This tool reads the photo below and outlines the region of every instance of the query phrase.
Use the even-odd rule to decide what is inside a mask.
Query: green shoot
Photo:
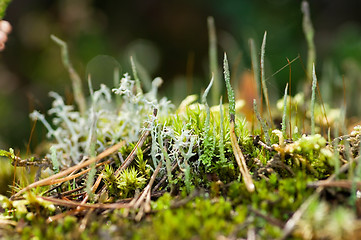
[[[250,52],[252,65],[252,69],[254,78],[254,80],[256,83],[257,89],[257,93],[258,97],[261,96],[260,91],[260,80],[259,82],[260,75],[259,62],[255,45],[254,40],[255,39],[249,39]],[[258,98],[257,100],[259,100]]]
[[[265,49],[266,43],[267,31],[265,31],[261,48],[261,57],[260,61],[261,67],[261,81],[263,93],[265,98],[266,104],[268,110],[271,123],[273,123],[270,106],[267,86],[266,83],[265,72],[264,67],[264,63]]]
[[[136,65],[132,56],[131,55],[130,60],[132,68],[133,75],[135,80],[137,91],[137,93],[142,93],[142,90],[140,80],[138,76],[137,69],[136,70]]]
[[[138,61],[137,60],[136,56],[134,56],[131,61],[132,67],[132,68],[136,66],[136,70],[137,76],[133,76],[135,77],[139,78],[138,79],[139,84],[140,84],[140,80],[139,79],[142,79],[143,86],[146,91],[150,91],[152,88],[152,82],[151,77],[149,73],[142,64]],[[134,73],[134,68],[133,70],[133,75]],[[138,86],[137,87],[138,89]]]
[[[227,91],[228,95],[229,105],[230,121],[233,121],[234,123],[235,117],[235,99],[234,92],[231,86],[230,79],[229,65],[228,62],[226,52],[224,55],[224,76],[226,84]]]
[[[312,24],[310,12],[309,5],[307,1],[302,1],[301,8],[301,9],[303,13],[303,29],[306,39],[308,47],[307,71],[307,76],[310,80],[310,76],[312,76],[312,65],[315,63],[316,59],[316,53],[314,41],[314,29]]]
[[[191,180],[190,167],[188,163],[186,161],[185,163],[185,174],[184,172],[185,178],[185,184],[187,193],[190,193],[191,191]]]
[[[162,153],[161,158],[165,158],[166,162],[166,166],[168,181],[170,184],[171,189],[173,189],[172,172],[171,161],[167,152],[165,148],[161,146],[161,151]],[[162,140],[160,138],[159,141],[163,144]]]
[[[88,81],[91,95],[92,105],[90,109],[90,114],[89,118],[91,119],[91,125],[89,131],[89,140],[87,144],[87,148],[86,151],[89,156],[93,158],[96,157],[96,153],[97,131],[97,123],[98,117],[95,109],[96,101],[92,87],[90,74],[88,77]],[[94,180],[96,172],[95,163],[94,163],[90,165],[91,170],[88,175],[88,177],[86,183],[86,191],[89,197],[92,198],[93,196],[92,187],[94,183]]]
[[[209,43],[209,57],[210,75],[215,79],[214,82],[215,87],[212,90],[212,104],[214,104],[218,101],[220,94],[220,89],[221,89],[219,77],[217,59],[218,59],[217,52],[217,44],[216,31],[213,17],[208,17],[207,20],[208,25]]]
[[[253,103],[254,111],[258,120],[260,123],[263,129],[265,135],[265,139],[268,146],[269,145],[271,144],[269,133],[269,129],[265,122],[263,120],[258,110],[257,103],[255,99],[254,98]]]
[[[203,141],[202,145],[203,149],[203,153],[200,158],[200,160],[204,165],[208,167],[211,165],[211,161],[214,155],[214,144],[211,142],[214,137],[210,132],[210,109],[207,103],[207,102],[206,98],[213,84],[214,80],[214,75],[213,75],[211,80],[203,95],[202,96],[202,102],[205,106],[206,108],[206,119],[205,121],[203,133],[204,133],[203,137]]]
[[[235,156],[236,161],[238,165],[244,181],[246,187],[249,192],[253,192],[255,190],[255,186],[253,183],[252,178],[249,172],[247,167],[245,158],[238,144],[238,141],[235,132],[235,99],[233,90],[230,83],[230,75],[228,62],[226,54],[225,53],[224,60],[224,75],[227,88],[228,97],[229,101],[230,125],[230,136],[232,148]]]
[[[57,173],[59,172],[59,168],[60,164],[57,158],[56,151],[56,149],[52,146],[51,148],[50,146],[51,158],[51,159],[53,167],[54,172]]]
[[[310,109],[311,113],[311,134],[314,135],[315,133],[315,121],[314,117],[315,99],[317,83],[317,79],[315,71],[315,65],[313,65],[313,69],[312,74],[313,78],[312,85],[311,105]]]
[[[63,64],[68,71],[72,82],[72,85],[74,93],[74,98],[79,108],[79,111],[82,116],[84,116],[86,109],[86,101],[83,92],[81,79],[78,74],[73,67],[70,61],[67,44],[65,42],[54,35],[51,35],[51,39],[61,47],[61,51]]]
[[[202,96],[202,102],[204,105],[208,105],[207,103],[207,99],[206,99],[211,88],[214,82],[214,74],[212,74],[212,76],[211,80],[204,93]]]
[[[222,96],[220,99],[220,131],[219,147],[220,157],[221,162],[226,162],[224,151],[224,140],[223,119],[223,113]]]
[[[339,143],[338,136],[339,130],[337,126],[335,126],[334,133],[335,141],[332,142],[332,145],[334,150],[332,160],[333,158],[335,169],[335,173],[337,177],[338,178],[340,171],[340,167],[339,154],[338,147]],[[329,142],[331,142],[330,140]],[[361,145],[360,146],[361,148]]]
[[[212,76],[212,78],[210,82],[203,95],[202,96],[202,103],[205,105],[207,114],[206,116],[205,129],[206,134],[207,136],[210,129],[210,110],[208,105],[207,102],[206,98],[213,84],[214,80],[214,76]]]
[[[283,109],[283,114],[282,121],[281,126],[282,124],[282,132],[284,137],[286,134],[286,123],[287,107],[287,94],[288,88],[288,84],[287,82],[284,94],[284,97],[283,102],[284,100]]]
[[[120,76],[120,72],[118,67],[116,67],[113,72],[113,78],[114,88],[118,87],[119,85]],[[120,95],[116,95],[115,100],[117,104],[118,107],[121,103],[121,97]]]
[[[88,174],[88,176],[86,182],[86,191],[87,195],[91,198],[93,198],[94,194],[93,195],[92,189],[94,182],[95,176],[97,171],[96,168],[96,164],[94,163],[93,162],[90,166],[91,169],[90,170]]]

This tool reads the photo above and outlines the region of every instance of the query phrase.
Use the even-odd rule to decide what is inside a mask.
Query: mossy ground
[[[62,47],[63,61],[72,79],[76,104],[70,105],[57,93],[49,93],[54,99],[53,106],[48,112],[53,118],[49,123],[46,116],[35,110],[30,117],[42,123],[47,130],[49,138],[45,153],[22,158],[11,149],[0,151],[0,156],[7,157],[14,166],[22,169],[22,177],[16,171],[11,194],[0,196],[0,238],[8,239],[246,239],[359,239],[361,226],[360,183],[361,174],[360,151],[361,126],[356,126],[349,133],[346,129],[345,109],[330,109],[316,93],[317,80],[312,58],[308,60],[308,76],[314,75],[307,85],[310,90],[292,97],[288,95],[286,86],[285,95],[277,104],[277,109],[269,102],[264,74],[265,34],[262,46],[259,73],[254,69],[253,76],[262,76],[260,82],[265,98],[257,95],[251,115],[242,99],[235,99],[231,85],[227,58],[224,59],[224,70],[229,103],[209,106],[207,102],[207,95],[217,78],[213,78],[203,94],[201,103],[196,103],[196,96],[189,96],[176,108],[165,98],[157,99],[157,91],[163,80],[155,78],[150,89],[143,90],[133,60],[132,77],[128,74],[116,79],[117,84],[113,90],[102,84],[98,90],[93,89],[90,78],[88,83],[90,92],[88,99],[83,96],[81,83],[68,58],[66,43],[56,37],[52,38]],[[313,29],[309,24],[305,29],[309,44],[312,44]],[[7,172],[1,176],[8,183],[11,176]],[[257,62],[256,54],[252,54],[252,62]],[[279,127],[275,118],[283,118]],[[216,89],[214,99],[219,97]]]
[[[358,193],[357,186],[352,189],[352,181],[357,185],[359,137],[359,127],[349,135],[342,138],[349,141],[349,161],[344,144],[333,145],[318,134],[283,140],[281,131],[269,131],[271,146],[264,144],[264,135],[260,130],[253,130],[260,135],[252,135],[242,115],[236,115],[236,133],[255,186],[255,192],[249,192],[238,169],[230,143],[228,113],[227,107],[224,115],[220,115],[219,107],[212,107],[208,121],[205,107],[198,104],[190,105],[185,110],[162,120],[157,126],[167,126],[167,130],[172,129],[174,135],[179,136],[186,130],[192,131],[192,136],[201,136],[192,146],[192,154],[185,163],[181,154],[172,163],[171,180],[164,165],[153,186],[160,184],[151,194],[150,211],[144,212],[143,203],[137,208],[105,209],[100,207],[82,209],[74,214],[74,207],[43,201],[39,196],[46,196],[80,203],[87,195],[85,188],[87,181],[86,174],[81,175],[78,180],[64,181],[62,185],[49,192],[50,186],[38,187],[12,200],[3,196],[1,234],[2,238],[73,239],[102,239],[106,238],[133,239],[231,239],[249,236],[254,233],[260,239],[280,238],[284,233],[287,222],[300,208],[307,201],[322,187],[316,184],[337,174],[334,184],[324,189],[312,203],[322,206],[322,212],[316,207],[309,207],[298,221],[290,238],[316,238],[325,236],[334,239],[344,238],[355,235],[358,227],[358,199],[351,196]],[[119,149],[119,154],[112,154],[104,160],[110,161],[104,166],[98,166],[94,179],[103,173],[103,179],[94,192],[95,196],[89,199],[89,204],[119,202],[129,203],[138,197],[149,181],[155,167],[151,156],[152,138],[150,134],[136,154],[135,160],[118,176],[113,172],[121,166],[119,155],[128,156],[137,144],[129,144]],[[163,141],[167,142],[168,156],[172,155],[170,144],[176,144],[179,139],[165,134]],[[213,127],[207,140],[213,143],[206,146],[204,131],[206,123]],[[220,159],[219,147],[222,141],[224,147],[224,160]],[[341,219],[354,219],[350,225],[345,226]],[[352,168],[341,171],[341,169],[353,161]],[[330,228],[334,231],[332,235],[322,232]],[[220,126],[224,130],[223,140],[220,139]],[[343,186],[336,185],[342,179],[347,184]],[[190,141],[190,136],[184,136],[183,143]],[[185,164],[190,166],[188,178],[186,173]],[[16,161],[15,156],[8,156],[12,161]],[[79,188],[70,194],[65,192]],[[208,157],[201,160],[202,153]],[[100,193],[103,186],[107,191]],[[183,147],[177,151],[187,151]],[[136,217],[143,211],[141,218]],[[12,153],[3,151],[3,155]],[[55,215],[57,220],[51,220]],[[163,157],[157,156],[158,161]]]

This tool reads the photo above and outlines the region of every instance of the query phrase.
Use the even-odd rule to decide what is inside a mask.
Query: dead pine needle
[[[234,128],[234,121],[230,121],[230,131],[231,143],[234,154],[241,173],[247,189],[250,192],[254,192],[255,188],[252,178],[249,172],[247,167],[245,158],[238,144],[238,143]]]
[[[108,156],[116,151],[125,145],[125,141],[123,141],[110,147],[101,153],[97,156],[90,159],[84,162],[74,166],[66,169],[54,175],[52,175],[46,178],[33,183],[22,189],[11,197],[11,199],[13,199],[19,196],[25,192],[33,188],[41,186],[50,185],[60,181],[57,179],[64,177],[68,175],[74,171],[76,171],[88,166],[93,163],[95,163]]]

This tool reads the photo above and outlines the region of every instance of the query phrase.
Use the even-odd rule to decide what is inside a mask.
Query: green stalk
[[[224,137],[223,122],[224,116],[223,118],[223,113],[222,96],[220,99],[220,135],[219,146],[220,158],[222,162],[226,162],[226,160],[224,152]]]
[[[130,60],[132,68],[132,70],[134,78],[136,85],[137,93],[142,93],[142,90],[140,80],[138,76],[137,69],[136,70],[136,65],[132,56],[130,56]]]
[[[254,80],[256,83],[257,88],[257,92],[258,98],[261,96],[260,91],[260,75],[259,62],[255,45],[254,40],[255,39],[249,39],[250,52],[251,56],[252,68],[253,72]],[[258,100],[260,99],[256,99]]]
[[[60,164],[57,158],[56,151],[55,147],[53,146],[51,146],[50,149],[51,154],[51,158],[50,158],[52,162],[53,167],[53,171],[55,172],[56,173],[54,174],[59,173]]]
[[[315,71],[315,67],[313,64],[313,69],[312,74],[313,78],[312,85],[311,105],[310,107],[311,115],[311,135],[314,135],[315,133],[315,122],[314,115],[315,99],[317,83],[317,80]]]
[[[72,84],[75,102],[76,102],[79,108],[79,112],[83,117],[86,111],[86,101],[83,92],[81,79],[71,64],[68,52],[68,48],[66,42],[65,42],[54,35],[51,35],[51,39],[61,47],[61,51],[63,64],[67,69],[69,73]]]
[[[312,66],[315,62],[316,60],[316,51],[314,41],[314,29],[312,24],[310,12],[309,5],[307,1],[302,1],[301,8],[301,10],[303,14],[303,29],[306,39],[308,47],[307,69],[307,76],[310,80],[310,76],[312,76]]]
[[[270,106],[269,105],[269,100],[268,91],[266,83],[264,66],[264,62],[265,50],[266,43],[267,31],[265,31],[261,48],[261,57],[260,61],[261,69],[261,81],[263,92],[265,99],[266,105],[268,110],[271,123],[273,124],[273,123]]]
[[[114,68],[113,76],[113,80],[114,86],[116,88],[118,88],[120,83],[119,84],[120,78],[120,72],[118,67]],[[117,106],[120,106],[121,102],[121,96],[117,94],[116,93],[115,100],[117,104]]]
[[[224,76],[226,84],[227,91],[228,95],[229,105],[230,121],[233,121],[234,123],[235,115],[235,99],[234,92],[231,86],[230,81],[230,77],[229,66],[226,53],[224,55]]]
[[[228,62],[226,54],[224,56],[224,76],[226,84],[229,102],[230,124],[230,136],[232,148],[235,156],[236,161],[238,165],[244,181],[246,187],[249,192],[253,192],[255,189],[252,179],[247,167],[245,158],[238,144],[238,141],[235,132],[235,99],[233,90],[230,83],[230,75]]]
[[[213,17],[208,17],[207,20],[208,25],[209,43],[209,59],[210,75],[214,77],[214,86],[212,90],[212,104],[216,104],[220,96],[220,87],[221,89],[220,83],[218,69],[217,58],[218,60],[217,51],[217,44],[216,31]]]
[[[286,123],[287,107],[287,94],[288,88],[288,84],[287,82],[284,94],[283,109],[283,114],[282,121],[281,126],[282,124],[282,130],[283,136],[286,136]]]
[[[136,75],[138,76],[133,76],[136,78],[140,86],[140,80],[138,79],[142,79],[143,86],[146,92],[150,91],[152,88],[152,81],[151,77],[149,73],[143,65],[138,61],[137,60],[136,56],[134,56],[131,61],[133,61],[132,66],[136,66]],[[134,69],[133,72],[134,74]],[[139,87],[138,85],[137,88]],[[138,88],[137,90],[139,90]]]
[[[90,114],[91,120],[91,125],[89,131],[89,144],[87,147],[86,152],[88,153],[89,157],[93,158],[96,157],[96,152],[97,132],[96,133],[97,125],[97,118],[98,118],[95,111],[95,103],[94,96],[95,95],[91,94],[92,100],[92,106]],[[94,196],[94,195],[92,191],[92,187],[94,183],[94,180],[96,172],[96,163],[92,163],[90,166],[91,170],[89,172],[88,177],[86,183],[86,191],[91,200]],[[89,85],[91,88],[91,81],[89,76]],[[92,93],[92,88],[91,91]]]
[[[263,120],[258,110],[257,103],[255,99],[254,98],[253,103],[254,111],[258,120],[259,121],[261,125],[265,135],[265,139],[268,146],[272,145],[271,144],[269,133],[269,129],[265,122]]]
[[[200,158],[200,160],[204,165],[208,167],[211,166],[211,163],[210,158],[211,160],[214,154],[214,144],[209,140],[211,140],[213,136],[210,132],[210,109],[207,103],[207,102],[206,98],[213,84],[214,78],[212,74],[212,78],[202,97],[202,102],[205,106],[206,110],[206,119],[204,124],[203,133],[203,141],[202,145],[203,153]]]

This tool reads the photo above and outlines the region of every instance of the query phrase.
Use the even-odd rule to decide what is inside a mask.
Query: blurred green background
[[[98,88],[100,83],[106,83],[109,87],[113,86],[113,68],[120,67],[121,73],[130,72],[129,56],[134,55],[139,63],[147,70],[151,78],[159,76],[165,80],[160,92],[178,104],[187,94],[198,93],[209,83],[207,16],[213,16],[215,20],[219,45],[219,65],[221,66],[223,51],[227,52],[231,63],[238,69],[234,74],[239,74],[251,68],[248,43],[249,38],[253,37],[259,50],[264,32],[268,32],[266,50],[266,78],[288,63],[286,58],[291,60],[300,55],[304,65],[307,59],[307,47],[302,29],[301,1],[287,0],[229,0],[225,1],[207,0],[162,1],[158,0],[139,1],[69,0],[13,0],[9,6],[5,18],[14,26],[5,50],[0,56],[0,148],[6,149],[10,147],[25,149],[32,125],[28,117],[29,112],[36,108],[44,113],[51,105],[51,100],[48,96],[48,91],[56,91],[67,97],[67,101],[71,103],[71,85],[68,75],[61,62],[59,47],[50,40],[50,35],[54,34],[68,43],[72,62],[84,82],[88,73],[93,73],[93,88]],[[324,101],[328,102],[334,107],[339,107],[342,101],[342,75],[346,80],[349,106],[348,111],[349,116],[360,116],[360,111],[354,103],[361,99],[358,92],[361,82],[361,28],[360,1],[320,1],[310,1],[311,15],[316,32],[315,39],[317,50],[317,69]],[[273,100],[279,98],[289,77],[289,69],[286,68],[268,81],[270,94]],[[305,76],[301,61],[297,60],[292,66],[293,93],[303,88],[299,82],[304,81]],[[37,139],[38,134],[33,140],[33,147],[43,139]]]

